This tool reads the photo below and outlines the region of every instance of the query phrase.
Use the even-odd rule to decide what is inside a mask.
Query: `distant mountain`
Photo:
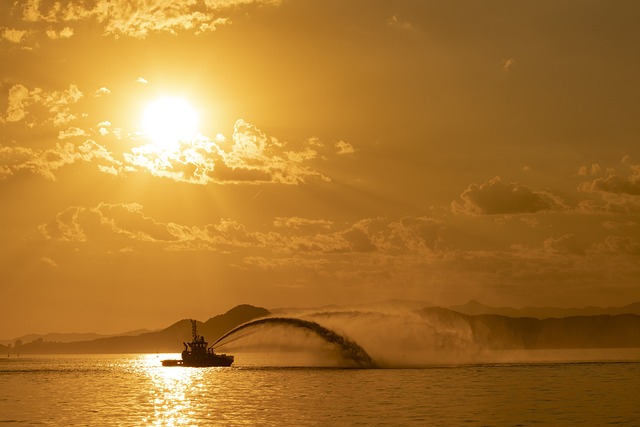
[[[372,314],[394,318],[404,314],[418,315],[425,321],[416,323],[413,319],[410,327],[425,328],[417,336],[432,336],[434,348],[450,348],[467,349],[467,343],[475,344],[478,348],[499,349],[613,348],[640,347],[640,302],[617,308],[595,308],[569,309],[530,307],[519,309],[504,307],[490,307],[473,300],[464,305],[445,308],[432,306],[428,303],[397,300],[354,306],[327,306],[315,308],[273,310],[280,316],[299,317],[311,316],[328,320],[342,314],[354,321],[360,320],[365,321]],[[162,330],[134,335],[125,335],[70,342],[52,342],[40,337],[35,340],[10,349],[11,353],[177,353],[183,349],[182,342],[191,339],[191,325],[189,320],[183,319]],[[269,316],[271,312],[264,308],[247,305],[240,305],[223,314],[198,323],[198,331],[211,345],[220,337],[237,326],[257,318]],[[9,351],[6,346],[0,345],[0,351]]]
[[[345,311],[351,311],[355,310],[363,312],[369,311],[376,312],[401,312],[412,311],[433,306],[431,302],[397,299],[390,299],[381,301],[343,306],[339,306],[334,304],[318,307],[288,308],[284,307],[271,309],[272,314],[293,316],[311,312],[317,313],[320,312]]]
[[[212,343],[227,332],[240,325],[254,319],[267,316],[271,314],[269,310],[260,307],[256,307],[249,305],[239,305],[230,310],[223,315],[219,315],[209,319],[202,325],[202,329],[199,329],[202,335],[206,337]]]
[[[39,339],[33,342],[24,343],[10,351],[23,354],[46,353],[136,353],[174,353],[182,351],[183,347],[182,342],[191,340],[191,322],[187,319],[183,319],[160,331],[148,332],[133,336],[127,335],[95,339],[87,341],[65,342],[49,342]],[[203,323],[198,321],[198,333],[206,338],[210,344],[225,333],[241,324],[257,318],[266,316],[271,313],[264,308],[247,305],[240,305],[223,314],[212,318]]]
[[[10,343],[13,343],[18,340],[24,343],[40,340],[50,342],[59,342],[66,343],[70,342],[87,341],[102,338],[106,338],[118,336],[134,336],[153,331],[145,329],[137,329],[139,330],[130,331],[122,333],[109,335],[93,333],[59,333],[37,334],[32,334],[26,335],[10,340],[2,340],[0,343],[6,345]]]
[[[540,319],[553,318],[561,318],[575,316],[613,315],[624,314],[633,314],[640,315],[640,302],[633,303],[622,307],[609,307],[605,308],[599,307],[569,308],[547,307],[526,307],[522,308],[502,307],[493,307],[485,305],[475,300],[471,300],[465,304],[446,307],[452,310],[469,315],[492,314],[514,317],[531,317]]]
[[[490,314],[469,315],[438,307],[423,308],[420,313],[430,325],[438,325],[438,329],[446,331],[471,330],[471,340],[481,348],[498,349],[557,349],[580,348],[640,348],[640,315],[631,314],[580,316],[541,319],[529,317],[512,317]],[[445,341],[456,336],[443,334],[444,347],[455,343]]]

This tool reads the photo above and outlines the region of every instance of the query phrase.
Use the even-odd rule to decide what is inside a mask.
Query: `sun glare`
[[[199,113],[185,100],[181,98],[167,96],[158,99],[148,104],[144,111],[142,116],[141,127],[144,134],[148,137],[158,146],[164,148],[168,148],[179,144],[179,142],[193,138],[198,132]]]

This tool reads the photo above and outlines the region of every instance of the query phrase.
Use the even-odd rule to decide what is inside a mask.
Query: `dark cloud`
[[[640,241],[638,238],[631,236],[611,235],[606,237],[602,243],[596,245],[596,248],[604,252],[612,254],[622,254],[638,256],[640,255]]]
[[[617,194],[626,194],[636,196],[640,196],[640,165],[632,165],[632,173],[628,176],[623,176],[619,174],[612,174],[604,178],[597,178],[592,181],[586,182],[583,183],[580,188],[584,191],[595,192],[601,192]]]
[[[640,165],[629,164],[624,166],[628,171],[627,175],[613,168],[607,169],[607,177],[596,177],[592,180],[583,182],[579,185],[578,189],[583,192],[592,195],[594,199],[585,200],[579,203],[578,207],[582,212],[591,213],[634,214],[640,213]],[[591,169],[590,175],[597,175],[601,173],[601,168],[595,164]],[[626,157],[622,162],[626,164]],[[587,173],[581,173],[583,177]]]
[[[552,238],[546,239],[543,243],[544,248],[548,251],[554,254],[562,254],[585,255],[585,245],[578,240],[574,234],[566,234],[557,238]]]
[[[465,203],[453,202],[452,209],[456,212],[479,215],[517,214],[532,213],[543,211],[566,209],[566,205],[558,196],[546,191],[535,191],[518,183],[503,183],[497,175],[495,178],[480,185],[472,184],[459,196]]]
[[[348,242],[351,250],[357,252],[371,252],[376,250],[376,246],[372,243],[368,235],[363,230],[356,228],[343,232],[344,239]]]

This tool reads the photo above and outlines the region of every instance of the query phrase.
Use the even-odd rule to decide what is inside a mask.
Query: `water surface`
[[[136,426],[281,425],[327,426],[332,425],[420,425],[441,426],[640,425],[640,360],[602,361],[588,360],[442,365],[405,369],[349,369],[301,366],[305,358],[287,360],[288,367],[275,365],[283,361],[279,356],[238,355],[232,368],[189,368],[160,366],[160,359],[176,355],[58,355],[13,357],[0,359],[0,422],[20,425],[95,426],[126,425]]]

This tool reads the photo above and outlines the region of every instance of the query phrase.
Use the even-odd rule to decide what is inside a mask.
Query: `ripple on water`
[[[414,369],[354,369],[264,367],[241,363],[248,358],[238,355],[238,366],[230,368],[173,368],[160,366],[161,355],[109,355],[87,357],[73,356],[27,358],[5,370],[6,364],[0,364],[0,423],[12,423],[79,426],[144,425],[266,425],[470,425],[603,425],[608,424],[639,425],[640,407],[636,402],[640,392],[640,363],[544,363],[532,364],[468,365]]]

